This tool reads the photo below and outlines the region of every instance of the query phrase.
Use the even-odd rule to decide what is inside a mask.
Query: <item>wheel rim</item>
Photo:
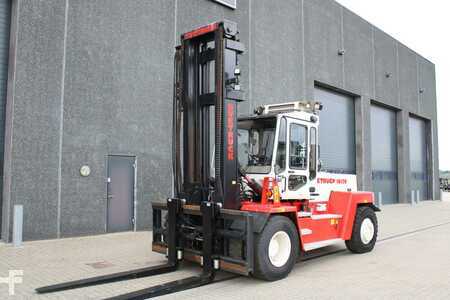
[[[369,244],[372,240],[374,236],[375,230],[374,224],[370,218],[365,218],[367,219],[364,219],[361,225],[360,235],[361,237],[361,241],[365,244]]]
[[[272,237],[270,241],[268,250],[269,258],[270,262],[276,267],[281,267],[285,265],[289,259],[291,251],[291,242],[289,237],[287,233],[283,231],[277,231]]]

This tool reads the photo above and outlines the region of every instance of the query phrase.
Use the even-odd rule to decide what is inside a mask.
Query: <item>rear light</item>
[[[276,184],[273,188],[273,201],[275,205],[279,205],[281,200],[281,197],[279,188]]]

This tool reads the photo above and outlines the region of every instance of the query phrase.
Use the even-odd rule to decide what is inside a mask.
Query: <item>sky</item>
[[[450,1],[440,0],[430,0],[426,1],[420,0],[337,0],[341,4],[359,15],[412,49],[433,62],[436,66],[437,94],[438,125],[439,141],[439,162],[441,170],[450,170],[450,116],[446,115],[450,110],[450,87],[445,85],[450,83]]]

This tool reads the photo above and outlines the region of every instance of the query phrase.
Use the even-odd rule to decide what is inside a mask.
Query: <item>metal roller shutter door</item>
[[[428,170],[426,137],[427,131],[426,122],[418,118],[410,117],[409,122],[409,132],[410,154],[411,185],[412,198],[416,201],[428,200],[429,196],[428,185]]]
[[[315,89],[315,100],[323,103],[323,109],[320,113],[320,127],[319,132],[320,156],[323,164],[321,170],[334,173],[356,174],[355,145],[355,107],[353,98],[336,92],[317,87]]]
[[[381,106],[371,105],[371,148],[372,176],[373,190],[378,203],[387,204],[391,204],[398,203],[398,184],[397,161],[397,149],[396,126],[396,114],[394,111],[380,107]]]

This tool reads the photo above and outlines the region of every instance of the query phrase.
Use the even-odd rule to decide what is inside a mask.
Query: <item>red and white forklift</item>
[[[165,202],[153,202],[153,250],[166,255],[168,260],[166,264],[39,288],[38,292],[43,293],[176,271],[183,259],[202,265],[202,274],[118,296],[114,299],[144,299],[200,286],[214,282],[216,271],[221,270],[271,281],[279,280],[289,275],[300,254],[343,241],[349,250],[355,253],[369,252],[374,248],[377,238],[377,219],[373,193],[357,191],[356,175],[336,174],[321,172],[319,153],[319,129],[321,104],[313,101],[296,101],[280,104],[266,105],[256,108],[254,116],[238,117],[239,102],[243,101],[240,80],[239,56],[244,52],[244,45],[239,41],[237,24],[223,20],[181,35],[181,46],[176,48],[173,114],[173,179],[174,195]]]

